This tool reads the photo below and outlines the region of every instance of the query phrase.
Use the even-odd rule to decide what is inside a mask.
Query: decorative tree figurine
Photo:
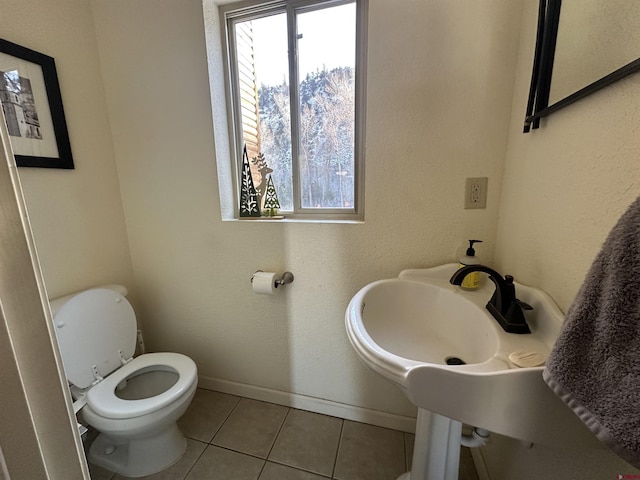
[[[269,175],[267,182],[265,197],[264,206],[264,211],[266,216],[273,217],[278,215],[278,210],[280,207],[275,187],[273,183],[271,175]]]
[[[274,171],[268,167],[264,154],[261,151],[257,156],[252,158],[251,161],[254,166],[254,173],[257,169],[258,174],[254,175],[254,184],[258,198],[259,204],[262,209],[263,203],[263,199],[266,193],[267,175]],[[259,174],[259,180],[256,178]]]
[[[259,205],[259,201],[253,181],[246,146],[245,144],[244,148],[242,162],[240,198],[240,217],[260,217],[261,215]]]

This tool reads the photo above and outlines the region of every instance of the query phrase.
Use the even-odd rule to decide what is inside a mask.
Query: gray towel
[[[640,469],[640,198],[638,198],[620,219],[607,238],[567,314],[562,330],[547,362],[543,377],[552,390],[569,406],[598,438],[629,463]]]

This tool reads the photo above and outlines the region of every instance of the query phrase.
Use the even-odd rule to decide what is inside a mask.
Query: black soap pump
[[[469,240],[469,247],[466,251],[466,255],[459,258],[459,268],[466,266],[479,264],[473,247],[474,243],[482,243],[482,240]],[[477,289],[480,283],[480,272],[476,271],[468,274],[462,281],[461,288],[468,290],[473,290]]]

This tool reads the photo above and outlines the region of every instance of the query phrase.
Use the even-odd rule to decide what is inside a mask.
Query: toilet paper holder
[[[294,276],[291,272],[287,271],[285,271],[281,276],[280,278],[275,280],[275,285],[277,289],[279,286],[291,283],[294,281]],[[251,283],[253,283],[254,278],[255,274],[259,272],[264,272],[261,270],[257,270],[251,277]]]

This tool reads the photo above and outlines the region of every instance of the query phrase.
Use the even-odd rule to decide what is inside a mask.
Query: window
[[[364,84],[364,15],[366,0],[285,0],[273,2],[242,3],[242,7],[228,6],[220,8],[225,28],[231,132],[236,172],[242,172],[242,154],[246,147],[252,179],[259,201],[264,202],[269,176],[276,189],[281,213],[293,218],[342,219],[362,219],[363,210]]]

